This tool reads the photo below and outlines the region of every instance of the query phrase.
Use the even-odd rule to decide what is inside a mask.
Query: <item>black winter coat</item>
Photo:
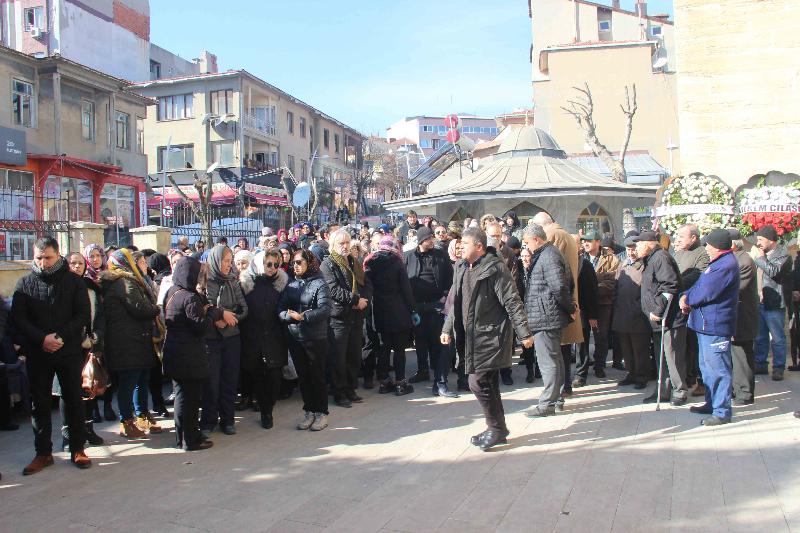
[[[446,296],[449,292],[453,283],[453,266],[446,251],[434,248],[429,251],[433,259],[433,269],[436,286],[441,292],[440,298]],[[415,284],[419,282],[420,266],[420,260],[416,248],[403,253],[403,260],[408,276],[413,295]]]
[[[583,320],[594,319],[598,319],[599,308],[598,283],[596,273],[590,261],[584,256],[579,256],[578,291],[578,302]]]
[[[408,243],[408,233],[410,229],[419,230],[423,225],[417,220],[416,224],[412,227],[407,220],[402,222],[398,231],[397,237],[399,242],[404,245]]]
[[[390,333],[404,331],[412,328],[411,315],[417,312],[417,310],[406,269],[401,258],[392,252],[384,251],[377,251],[366,258],[364,265],[365,273],[372,283],[373,295],[372,317],[374,330],[379,333]]]
[[[327,338],[327,324],[331,310],[331,303],[329,289],[319,272],[297,278],[288,283],[280,297],[278,304],[279,319],[287,324],[290,334],[298,341],[322,340]],[[292,310],[301,314],[306,311],[302,321],[296,321],[289,316],[288,310]]]
[[[278,320],[278,302],[289,281],[288,275],[283,270],[278,269],[276,278],[271,281],[264,275],[257,275],[249,269],[240,275],[240,283],[248,308],[248,315],[240,324],[242,348],[241,353],[241,369],[254,370],[259,359],[264,362],[267,369],[279,368],[288,365],[288,354],[285,336],[287,327]]]
[[[547,242],[540,248],[534,251],[532,256],[525,301],[525,311],[530,329],[534,332],[565,328],[570,322],[569,316],[576,312],[576,307],[573,296],[575,282],[569,264],[563,254],[552,243]]]
[[[105,346],[106,358],[110,371],[129,370],[140,370],[152,368],[159,363],[152,340],[154,319],[159,316],[160,310],[156,303],[151,301],[146,290],[131,273],[120,269],[102,271],[100,279],[104,295],[103,303],[106,316],[106,335]]]
[[[310,234],[301,234],[296,241],[296,245],[297,249],[310,249],[311,245],[314,243],[315,239],[314,235]]]
[[[657,245],[651,252],[641,258],[644,268],[642,275],[641,298],[642,310],[649,320],[650,313],[663,318],[665,327],[670,330],[687,324],[687,316],[681,312],[678,302],[678,295],[683,292],[684,288],[677,263],[671,255]],[[654,331],[660,331],[663,323],[651,321],[651,326]],[[663,292],[674,295],[667,310],[667,300],[662,296]]]
[[[358,285],[359,294],[352,293],[352,276],[333,261],[328,255],[321,264],[320,271],[328,286],[331,299],[331,312],[330,317],[339,320],[354,323],[359,320],[363,320],[371,311],[370,304],[362,310],[352,309],[358,303],[360,298],[366,299],[371,303],[373,295],[372,283],[368,277],[364,275],[364,285]],[[352,268],[354,259],[348,256],[348,261]]]
[[[222,319],[222,310],[215,307],[203,308],[209,301],[196,292],[197,280],[201,267],[200,262],[192,257],[179,260],[173,274],[173,285],[167,292],[164,311],[166,330],[163,354],[163,372],[175,380],[194,380],[205,379],[210,375],[210,371],[205,340],[205,334],[214,327],[214,321]]]
[[[641,287],[643,268],[641,260],[636,261],[628,267],[626,258],[626,263],[618,268],[614,290],[612,298],[613,302],[613,318],[612,329],[617,332],[639,334],[652,332],[649,318],[643,313],[641,303]]]
[[[89,297],[82,277],[70,271],[66,261],[56,273],[45,276],[33,272],[18,280],[13,297],[11,314],[18,331],[24,339],[25,354],[32,358],[40,357],[55,360],[71,356],[83,356],[82,340],[91,316]],[[44,351],[42,347],[45,337],[53,332],[64,341],[63,347],[51,354]]]

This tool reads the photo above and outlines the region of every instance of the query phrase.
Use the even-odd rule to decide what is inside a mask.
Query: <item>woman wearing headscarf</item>
[[[289,241],[287,229],[281,229],[277,231],[278,244],[280,244]]]
[[[283,367],[288,364],[288,354],[285,339],[285,327],[278,319],[278,301],[289,280],[288,275],[280,268],[281,260],[280,253],[270,250],[256,255],[246,271],[242,272],[238,278],[248,306],[248,316],[240,323],[242,346],[243,400],[254,393],[260,410],[262,427],[267,430],[273,427],[273,409],[280,391]]]
[[[517,216],[513,210],[507,213],[505,217],[507,228],[511,236],[516,237],[522,243],[522,233],[523,229]]]
[[[240,332],[238,322],[247,316],[248,308],[238,282],[238,273],[232,268],[233,256],[231,249],[223,245],[218,245],[211,250],[208,256],[210,272],[206,290],[206,296],[212,305],[223,310],[223,318],[215,322],[215,327],[210,329],[206,335],[207,352],[211,372],[206,381],[203,392],[200,428],[204,437],[208,437],[218,423],[226,435],[232,435],[236,433],[234,418],[241,353]]]
[[[153,336],[153,323],[160,314],[155,295],[139,271],[131,254],[127,249],[119,249],[109,256],[109,269],[103,272],[99,276],[104,297],[103,302],[106,318],[105,352],[109,370],[119,372],[118,408],[121,425],[120,435],[129,438],[143,438],[146,430],[158,434],[161,430],[148,410],[147,389],[151,369],[157,361],[156,346],[162,339]],[[134,421],[134,404],[136,417]]]
[[[299,383],[304,404],[305,417],[297,427],[301,430],[309,429],[319,431],[327,427],[328,403],[325,369],[328,348],[327,325],[331,310],[330,295],[328,287],[319,271],[319,264],[316,257],[309,250],[301,249],[294,253],[292,264],[295,274],[295,279],[289,282],[278,303],[279,318],[283,323],[288,324],[289,334],[287,338],[289,349],[299,377]]]
[[[380,382],[379,392],[383,394],[394,392],[398,397],[413,392],[413,386],[408,384],[405,374],[405,349],[414,320],[419,320],[407,272],[393,236],[385,236],[380,242],[376,250],[364,259],[364,268],[366,276],[371,281],[373,289],[373,300],[372,309],[373,327],[379,336],[380,344],[378,356],[378,375]],[[389,359],[393,349],[394,358],[395,380],[389,377]]]
[[[365,276],[361,264],[350,255],[351,237],[347,231],[341,229],[334,232],[330,238],[330,254],[322,263],[320,270],[328,286],[331,298],[331,312],[328,327],[335,343],[336,365],[332,370],[334,401],[338,406],[351,407],[352,403],[360,403],[364,400],[354,392],[358,385],[358,373],[362,361],[363,323],[372,295],[372,284]]]
[[[313,224],[310,222],[304,222],[301,229],[302,233],[298,238],[296,242],[298,249],[309,249],[314,242],[315,241],[314,228]]]
[[[209,303],[205,296],[198,292],[202,268],[199,260],[189,257],[178,260],[172,278],[172,286],[168,289],[164,312],[167,331],[164,346],[164,370],[173,380],[175,391],[174,418],[177,446],[185,451],[203,450],[212,446],[213,442],[203,439],[198,424],[198,416],[204,384],[210,373],[205,338],[206,332],[215,327],[214,322],[222,319],[223,311]]]
[[[166,255],[156,252],[148,257],[146,261],[147,265],[155,274],[153,280],[153,281],[159,290],[164,277],[172,275],[172,266],[170,260]]]
[[[296,245],[297,245],[297,241],[302,233],[302,224],[297,223],[299,224],[295,224],[292,228],[292,236],[290,240]]]
[[[246,271],[255,254],[246,249],[240,251],[234,255],[234,265],[239,273]]]

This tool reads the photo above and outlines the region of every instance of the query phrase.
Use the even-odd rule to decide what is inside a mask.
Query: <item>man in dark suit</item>
[[[759,300],[756,276],[757,272],[757,267],[754,261],[744,250],[744,246],[740,232],[734,228],[727,229],[732,238],[734,254],[740,267],[740,285],[737,326],[736,333],[732,341],[733,400],[732,406],[741,406],[754,403],[755,385],[755,363],[754,340],[758,334]]]

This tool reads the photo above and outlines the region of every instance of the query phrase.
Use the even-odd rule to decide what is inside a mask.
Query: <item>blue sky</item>
[[[385,134],[386,127],[406,116],[467,112],[489,117],[531,104],[531,67],[528,59],[532,32],[526,0],[407,0],[403,1],[321,0],[234,0],[225,4],[215,0],[160,0],[151,2],[151,41],[189,60],[205,49],[217,55],[220,70],[244,69],[356,129],[366,133]],[[672,13],[672,0],[648,0],[649,13]],[[632,11],[636,0],[622,0],[621,7]],[[610,6],[610,0],[597,0]]]

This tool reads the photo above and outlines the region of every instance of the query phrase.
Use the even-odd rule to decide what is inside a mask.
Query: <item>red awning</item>
[[[287,198],[278,196],[274,196],[266,195],[250,192],[246,193],[253,198],[256,199],[259,204],[271,205],[276,206],[288,206]]]
[[[229,192],[214,191],[212,198],[212,204],[218,205],[231,203],[235,201],[236,197],[235,193]],[[173,205],[184,203],[180,195],[176,194],[167,194],[164,200],[166,204]],[[160,209],[162,197],[158,195],[152,199],[148,199],[148,209]],[[195,203],[199,203],[199,198],[198,194],[187,193],[186,196]]]

